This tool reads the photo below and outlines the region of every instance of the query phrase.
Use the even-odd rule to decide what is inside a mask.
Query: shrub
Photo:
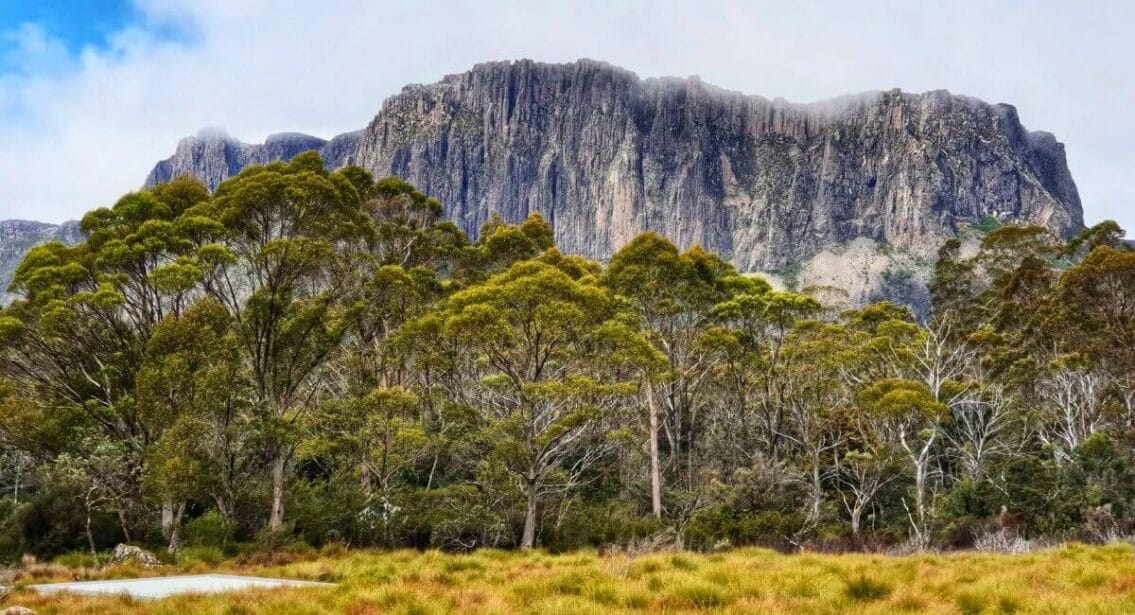
[[[58,556],[53,559],[53,563],[70,568],[89,568],[96,567],[99,563],[94,555],[87,551],[73,551]]]
[[[1000,222],[992,216],[988,215],[983,215],[977,223],[974,224],[974,227],[983,234],[987,234],[995,230],[1001,226]]]
[[[661,523],[652,516],[638,514],[634,508],[624,503],[612,502],[595,504],[583,503],[571,509],[558,528],[546,527],[541,536],[541,542],[551,553],[583,548],[602,548],[609,550],[610,545],[625,546],[636,545],[651,538],[664,529]]]
[[[200,563],[212,565],[220,563],[224,559],[225,555],[221,548],[211,546],[193,546],[183,548],[177,552],[177,563],[184,566],[190,566]]]
[[[30,552],[42,558],[46,558],[73,551],[80,551],[88,548],[85,526],[85,517],[81,506],[77,506],[75,502],[81,502],[81,496],[65,487],[57,487],[37,494],[21,505],[18,511],[18,530],[13,525],[12,532],[18,531],[21,538],[17,541],[14,537],[9,540],[25,545]],[[93,513],[91,520],[91,531],[98,550],[112,549],[116,544],[124,540],[116,516],[112,513],[100,510]]]
[[[233,526],[229,523],[216,511],[208,511],[203,515],[188,522],[185,527],[186,544],[193,547],[211,547],[222,549],[229,545],[233,539]]]
[[[1008,528],[1000,528],[981,533],[975,536],[973,543],[974,548],[979,551],[1006,554],[1025,554],[1043,548],[1047,545],[1024,539]]]
[[[776,511],[762,511],[739,513],[725,507],[718,507],[699,514],[692,521],[686,535],[686,543],[691,549],[704,551],[713,549],[716,545],[723,544],[742,546],[760,546],[783,550],[791,549],[790,539],[798,534],[804,526],[803,516]]]

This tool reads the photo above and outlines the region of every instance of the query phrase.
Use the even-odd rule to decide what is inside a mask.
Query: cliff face
[[[326,142],[301,135],[276,135],[260,146],[242,144],[219,134],[183,139],[173,157],[158,164],[147,180],[147,186],[186,172],[199,177],[212,188],[247,164],[291,157],[307,149],[321,150],[329,166],[356,163],[380,176],[399,175],[444,203],[446,215],[473,236],[494,210],[513,222],[537,211],[552,221],[560,248],[603,259],[643,229],[657,230],[685,247],[698,244],[729,258],[742,270],[767,270],[805,261],[825,250],[862,237],[930,257],[942,241],[986,216],[1013,223],[1039,223],[1065,235],[1083,226],[1081,204],[1060,143],[1050,134],[1025,131],[1011,105],[993,105],[941,91],[913,95],[896,90],[803,105],[725,91],[692,79],[640,79],[630,72],[591,60],[559,65],[520,61],[482,64],[429,86],[413,85],[387,100],[367,129]]]
[[[189,174],[198,178],[212,191],[222,182],[250,164],[263,164],[279,160],[289,160],[299,154],[311,150],[321,151],[328,165],[334,168],[353,163],[355,153],[358,148],[359,132],[341,135],[330,141],[299,133],[282,133],[269,136],[263,144],[244,144],[229,136],[223,131],[211,129],[200,131],[196,136],[186,137],[179,142],[173,156],[156,164],[145,180],[145,186],[150,187],[167,181],[179,175]]]

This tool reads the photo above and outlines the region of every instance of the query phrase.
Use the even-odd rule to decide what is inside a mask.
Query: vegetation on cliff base
[[[169,550],[212,549],[213,557],[298,544],[433,548],[542,547],[552,551],[625,544],[663,535],[689,549],[750,545],[812,549],[965,547],[988,533],[1108,542],[1135,533],[1135,256],[1110,222],[1065,243],[1042,228],[1002,226],[988,232],[976,257],[962,258],[956,242],[943,247],[931,287],[934,319],[918,323],[906,309],[886,302],[838,314],[804,293],[778,291],[697,246],[683,252],[662,236],[644,232],[604,265],[557,251],[551,226],[536,214],[515,225],[493,217],[474,242],[440,218],[442,206],[395,177],[376,181],[356,167],[329,173],[315,154],[248,169],[210,193],[189,178],[128,195],[83,217],[86,242],[72,247],[51,243],[32,250],[16,272],[12,289],[20,298],[0,313],[0,553],[6,558],[102,550],[123,540]]]

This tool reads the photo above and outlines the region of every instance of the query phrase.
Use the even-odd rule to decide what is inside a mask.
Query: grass
[[[1129,545],[1091,547],[1075,544],[1026,555],[998,555],[974,553],[928,554],[899,557],[863,554],[841,555],[802,554],[785,556],[768,550],[746,549],[714,554],[655,554],[635,558],[583,552],[558,555],[487,550],[465,555],[404,551],[393,552],[326,550],[321,554],[271,554],[213,563],[213,556],[185,558],[179,563],[154,572],[133,567],[77,568],[57,564],[29,566],[17,572],[14,590],[0,602],[0,608],[21,604],[40,613],[200,613],[235,615],[266,613],[428,614],[439,613],[559,613],[579,615],[594,613],[952,613],[1135,613],[1135,548]],[[262,590],[209,596],[181,596],[158,601],[37,594],[23,586],[39,582],[206,572],[224,572],[336,582],[335,589]]]

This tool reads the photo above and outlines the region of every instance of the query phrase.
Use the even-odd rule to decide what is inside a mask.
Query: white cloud
[[[439,2],[322,0],[319,4],[258,0],[137,0],[143,20],[114,35],[107,50],[86,50],[76,59],[61,58],[62,47],[31,27],[21,25],[7,35],[20,37],[26,70],[0,79],[0,216],[57,221],[76,216],[138,186],[154,162],[169,155],[179,138],[204,126],[222,126],[243,141],[259,140],[271,132],[298,130],[326,137],[365,126],[385,98],[411,82],[430,82],[480,61],[526,57],[554,62],[589,57],[622,65],[644,76],[700,74],[704,80],[734,90],[793,100],[815,100],[863,90],[899,87],[914,91],[942,88],[1016,106],[1026,127],[1052,131],[1065,143],[1090,221],[1110,217],[1135,230],[1135,212],[1124,211],[1131,192],[1125,180],[1135,165],[1135,116],[1127,109],[1135,94],[1125,30],[1135,12],[1124,2],[1096,3],[1084,10],[1056,0],[1026,3],[956,2],[930,9],[930,3],[834,2],[626,2],[539,3],[503,0]],[[191,31],[190,43],[171,41],[158,33],[172,29]]]

